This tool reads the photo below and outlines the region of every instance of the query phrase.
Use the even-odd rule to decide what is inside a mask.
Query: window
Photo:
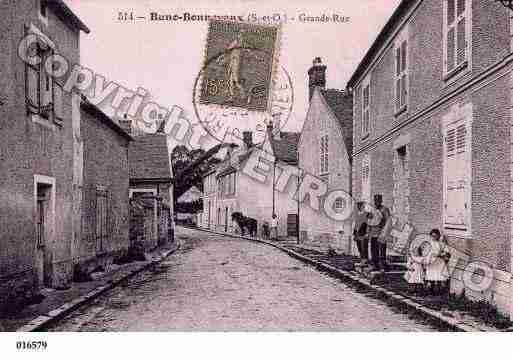
[[[329,161],[328,163],[329,152],[328,135],[322,135],[320,139],[320,173],[321,175],[329,173]]]
[[[366,154],[368,155],[365,155],[362,161],[362,169],[361,167],[362,172],[361,176],[362,180],[362,200],[367,202],[370,203],[370,155]]]
[[[52,76],[45,71],[44,64],[47,59],[54,54],[53,48],[38,34],[38,40],[34,47],[30,49],[33,55],[38,55],[41,59],[39,64],[34,65],[26,63],[25,67],[26,75],[25,79],[27,113],[37,115],[47,120],[51,120],[60,125],[64,116],[63,111],[63,91],[61,85],[54,81]]]
[[[362,96],[362,137],[366,137],[370,132],[370,83],[368,83],[363,87]]]
[[[444,227],[448,229],[463,231],[470,231],[471,197],[471,122],[472,117],[471,110],[459,109],[453,110],[445,122],[444,137]]]
[[[395,106],[397,112],[402,111],[407,105],[407,83],[408,79],[407,66],[407,40],[401,40],[395,49]]]
[[[104,187],[98,186],[96,190],[96,217],[95,215],[96,223],[96,244],[98,252],[103,252],[105,248],[104,247],[108,240],[108,191]]]
[[[444,69],[446,74],[449,74],[453,71],[464,67],[467,63],[470,51],[469,47],[470,43],[469,39],[471,30],[470,21],[470,5],[467,0],[444,0]]]

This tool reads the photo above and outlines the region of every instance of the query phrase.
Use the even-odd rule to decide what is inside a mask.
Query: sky
[[[194,119],[192,99],[194,81],[203,64],[208,22],[204,21],[179,22],[149,22],[150,12],[162,14],[179,14],[186,12],[193,14],[247,15],[255,13],[258,17],[280,13],[296,20],[283,24],[279,62],[291,76],[294,90],[294,103],[291,116],[284,129],[300,131],[305,117],[308,105],[308,82],[307,72],[314,58],[320,56],[327,67],[327,87],[343,89],[367,50],[399,3],[399,0],[343,0],[305,1],[265,0],[223,0],[211,1],[199,0],[175,1],[153,0],[64,0],[91,30],[90,34],[81,34],[81,64],[134,91],[139,87],[147,88],[155,102],[170,109],[174,105],[183,108],[190,118]],[[338,14],[342,17],[349,17],[349,23],[300,22],[298,18],[301,13],[310,16]],[[119,12],[133,12],[134,16],[145,16],[146,20],[118,21]]]

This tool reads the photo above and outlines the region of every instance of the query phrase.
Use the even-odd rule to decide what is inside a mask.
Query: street
[[[302,331],[432,331],[436,329],[395,309],[376,299],[357,292],[334,278],[330,277],[270,246],[177,227],[177,237],[181,242],[181,249],[151,270],[142,272],[88,305],[77,310],[54,325],[49,331],[155,331],[224,330],[247,331],[259,330]]]

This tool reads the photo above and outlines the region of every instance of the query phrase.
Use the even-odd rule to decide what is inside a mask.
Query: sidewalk
[[[147,261],[141,261],[133,262],[117,266],[113,265],[112,269],[106,272],[92,274],[94,279],[93,281],[79,283],[73,282],[71,288],[66,290],[45,289],[41,292],[45,297],[40,303],[27,306],[20,311],[8,314],[0,318],[0,331],[19,331],[24,332],[37,331],[42,329],[46,326],[69,313],[78,307],[90,301],[136,274],[161,261],[179,248],[179,243],[177,239],[174,242],[156,249],[149,253]]]
[[[404,272],[402,263],[398,262],[401,258],[392,258],[392,270],[383,275],[376,273],[371,276],[358,272],[356,264],[360,261],[356,257],[343,254],[330,255],[308,245],[299,244],[294,240],[287,238],[276,241],[270,241],[259,238],[243,237],[235,234],[214,232],[203,228],[192,228],[199,230],[259,242],[278,248],[293,257],[341,279],[346,284],[366,295],[370,295],[385,301],[390,304],[425,318],[451,330],[469,332],[492,331],[513,331],[510,320],[486,321],[475,315],[479,302],[475,305],[458,302],[454,297],[426,295],[422,296],[414,295],[410,292],[407,284],[402,277]],[[490,316],[494,314],[492,309]]]

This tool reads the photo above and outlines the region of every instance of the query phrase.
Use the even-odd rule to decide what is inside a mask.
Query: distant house
[[[327,193],[339,189],[351,195],[352,137],[352,95],[345,91],[333,89],[326,89],[326,66],[322,64],[321,59],[317,57],[308,72],[309,80],[309,105],[305,121],[303,125],[298,145],[299,159],[299,166],[303,171],[316,177],[327,185]],[[351,223],[350,219],[343,222],[333,220],[323,209],[315,210],[307,205],[302,205],[300,209],[300,229],[302,241],[319,245],[335,247],[348,253],[352,252]],[[334,203],[334,212],[343,211],[348,204],[341,198],[337,198]]]
[[[224,160],[204,176],[204,210],[201,216],[203,226],[214,230],[228,232],[238,232],[239,228],[230,216],[235,212],[240,212],[245,216],[251,217],[257,220],[259,234],[265,221],[270,222],[274,210],[279,219],[279,236],[294,235],[297,228],[295,217],[291,220],[290,216],[297,216],[297,203],[290,193],[281,193],[272,186],[279,174],[279,170],[273,171],[273,166],[294,166],[296,159],[296,150],[298,135],[269,128],[267,138],[265,142],[258,144],[252,143],[252,134],[248,131],[243,133],[243,143],[238,149],[229,149]],[[260,160],[265,161],[266,175],[260,180],[251,175],[254,166],[258,166]],[[287,185],[296,188],[296,183]]]
[[[129,148],[129,165],[130,169],[129,176],[129,197],[134,203],[138,201],[141,207],[147,208],[149,203],[153,204],[152,214],[153,218],[152,226],[144,230],[145,238],[131,238],[131,240],[144,241],[144,249],[150,249],[173,239],[174,231],[173,208],[173,177],[167,140],[167,136],[162,132],[137,136]]]
[[[191,203],[196,201],[202,198],[203,194],[196,186],[193,186],[183,194],[177,199],[177,203]]]
[[[129,183],[128,147],[133,138],[111,119],[95,106],[82,97],[80,134],[82,139],[83,163],[83,178],[80,186],[82,193],[80,201],[81,225],[76,227],[75,235],[76,245],[75,260],[81,273],[87,273],[99,266],[106,267],[114,260],[125,255],[129,246],[129,201],[128,197]]]
[[[203,180],[203,210],[201,214],[198,219],[198,224],[203,227],[209,229],[213,229],[216,222],[215,213],[215,208],[217,208],[217,186],[216,171],[216,167],[214,166],[204,175]]]
[[[273,213],[278,217],[278,235],[282,237],[291,236],[297,236],[299,212],[298,202],[294,200],[293,195],[297,189],[299,184],[296,176],[292,176],[281,188],[278,182],[282,172],[297,174],[298,152],[298,145],[300,134],[297,132],[291,132],[281,131],[280,127],[280,123],[275,121],[276,123],[267,127],[267,138],[263,145],[263,150],[270,154],[274,161],[272,164],[272,180],[268,189],[263,205],[264,215],[267,221],[270,221]]]
[[[73,63],[80,63],[79,40],[81,31],[89,34],[88,29],[62,0],[49,1],[0,1],[0,79],[0,113],[2,137],[0,144],[0,307],[6,303],[13,305],[36,293],[43,287],[65,287],[72,279],[75,249],[74,229],[80,220],[74,212],[76,200],[80,189],[73,184],[79,181],[75,167],[75,130],[80,128],[80,95],[63,92],[63,81],[49,76],[44,71],[43,62],[34,65],[26,63],[17,55],[19,42],[26,35],[35,35],[37,39],[34,49],[40,57],[45,58],[56,52]]]

